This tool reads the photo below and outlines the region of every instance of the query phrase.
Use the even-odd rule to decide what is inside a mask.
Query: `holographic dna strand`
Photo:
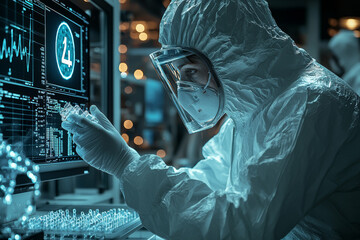
[[[12,28],[11,31],[11,41],[9,45],[10,46],[8,46],[6,38],[3,39],[0,54],[0,60],[3,60],[4,58],[8,58],[10,63],[12,63],[14,56],[16,57],[20,57],[21,60],[25,59],[26,60],[27,72],[29,72],[30,65],[31,49],[31,43],[32,39],[31,38],[32,32],[31,28],[31,24],[30,22],[29,40],[28,47],[23,44],[22,37],[21,33],[20,35],[19,33],[18,40],[19,41],[14,40],[14,32]]]

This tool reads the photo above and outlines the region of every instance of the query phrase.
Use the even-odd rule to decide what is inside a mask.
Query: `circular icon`
[[[69,26],[66,22],[62,22],[59,26],[57,30],[55,44],[56,59],[58,68],[60,73],[63,78],[63,79],[67,80],[71,78],[73,74],[74,70],[75,60],[75,46],[72,32]]]

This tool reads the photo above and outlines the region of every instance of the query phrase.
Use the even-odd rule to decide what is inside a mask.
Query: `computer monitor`
[[[61,128],[61,117],[58,113],[66,103],[77,104],[83,109],[88,108],[89,102],[89,19],[87,15],[67,0],[0,0],[0,134],[4,140],[21,150],[25,156],[40,166],[40,172],[42,181],[86,173],[87,166],[76,153],[76,147],[72,140],[72,136]]]

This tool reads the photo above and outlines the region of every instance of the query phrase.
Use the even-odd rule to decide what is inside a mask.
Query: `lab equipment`
[[[60,112],[61,118],[62,121],[66,121],[69,115],[74,114],[76,114],[84,117],[96,123],[99,121],[86,110],[84,112],[79,106],[79,105],[72,106],[70,103],[66,103],[64,107]]]
[[[110,238],[121,237],[130,231],[139,227],[141,224],[139,216],[135,211],[122,208],[112,208],[105,211],[101,211],[98,209],[89,209],[88,212],[81,211],[80,213],[75,207],[74,209],[60,209],[55,211],[51,211],[43,215],[40,215],[29,218],[25,225],[23,230],[29,233],[43,231],[45,235],[57,237],[57,238],[66,237],[86,236],[90,238],[104,238],[108,239]]]
[[[5,17],[0,19],[0,135],[10,144],[20,144],[27,158],[38,165],[42,181],[83,174],[87,172],[88,167],[76,153],[76,148],[71,135],[61,128],[61,118],[58,113],[67,102],[85,109],[89,104],[89,76],[89,16],[82,10],[69,1],[59,0],[21,0],[15,1],[5,0],[0,2],[0,15]],[[22,178],[16,183],[19,185],[26,184],[27,178]]]

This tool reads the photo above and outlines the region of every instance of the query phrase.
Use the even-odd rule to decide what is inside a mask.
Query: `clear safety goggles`
[[[222,87],[213,71],[209,60],[200,53],[194,50],[177,47],[167,47],[150,54],[150,58],[167,92],[178,110],[179,114],[189,133],[195,133],[213,127],[223,115],[224,96]]]

